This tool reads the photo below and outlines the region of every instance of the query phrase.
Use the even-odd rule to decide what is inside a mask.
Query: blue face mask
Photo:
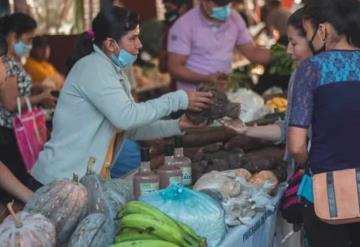
[[[137,55],[133,55],[125,50],[120,48],[120,50],[119,55],[112,54],[111,58],[113,62],[117,65],[122,68],[128,67],[129,66],[135,62],[137,58]],[[117,44],[116,41],[115,43]]]
[[[19,40],[19,41],[14,44],[14,46],[15,54],[19,57],[21,57],[25,55],[31,51],[32,47],[32,45],[28,45],[23,43],[23,42]]]
[[[212,10],[211,18],[221,21],[225,21],[231,14],[231,3],[227,5],[222,7],[214,7]]]

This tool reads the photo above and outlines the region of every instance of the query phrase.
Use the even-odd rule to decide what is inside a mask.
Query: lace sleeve
[[[316,86],[319,82],[319,72],[316,64],[315,64],[309,60],[305,60],[299,67],[295,76],[293,92],[292,105],[289,122],[289,126],[294,126],[298,127],[307,128],[310,126],[312,120],[313,104],[314,93]]]

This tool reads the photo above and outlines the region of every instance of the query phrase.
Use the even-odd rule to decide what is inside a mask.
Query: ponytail
[[[139,16],[136,14],[127,10],[127,9],[114,6],[102,9],[92,22],[92,31],[81,34],[79,41],[72,56],[67,59],[66,65],[69,70],[78,61],[83,57],[90,54],[93,50],[93,44],[94,44],[101,48],[102,44],[106,39],[111,38],[117,41],[121,39],[128,31],[135,29],[139,22]]]
[[[360,3],[353,7],[355,10],[347,14],[346,17],[345,33],[347,34],[346,36],[348,43],[358,48],[360,48]]]
[[[85,32],[81,34],[78,40],[75,50],[71,56],[67,59],[65,64],[69,71],[72,68],[75,63],[83,57],[90,54],[93,50],[93,43],[91,35],[89,35],[89,32]]]
[[[360,48],[360,19],[359,15],[360,11],[360,0],[315,0],[313,1],[306,1],[304,8],[304,19],[310,21],[315,28],[321,23],[327,22],[331,24],[339,35],[344,35],[350,45]]]

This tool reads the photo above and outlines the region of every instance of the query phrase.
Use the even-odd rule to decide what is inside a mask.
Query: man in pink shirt
[[[251,37],[247,31],[244,20],[237,12],[231,9],[232,0],[199,0],[199,5],[195,7],[179,18],[170,30],[168,38],[168,68],[173,78],[177,79],[177,89],[195,89],[199,83],[205,82],[212,83],[224,89],[227,82],[225,74],[231,73],[231,66],[234,48],[239,49],[242,54],[251,62],[265,64],[270,61],[270,51],[266,49],[258,47],[254,44]]]

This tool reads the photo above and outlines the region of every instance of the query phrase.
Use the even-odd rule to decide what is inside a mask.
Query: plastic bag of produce
[[[232,93],[228,93],[228,99],[232,102],[236,103],[240,103],[241,107],[240,118],[243,122],[248,122],[259,119],[269,113],[270,113],[270,110],[266,107],[265,107],[263,98],[259,95],[253,91],[248,89],[243,88],[239,88],[236,92]]]
[[[219,244],[225,234],[226,228],[224,216],[224,212],[220,204],[207,195],[199,192],[194,191],[184,187],[172,184],[168,188],[149,194],[141,196],[140,200],[145,202],[159,209],[174,219],[188,225],[199,235],[206,238],[209,247],[216,246]]]
[[[263,184],[259,186],[248,182],[242,177],[235,178],[241,187],[241,193],[236,197],[230,198],[223,201],[222,205],[225,211],[225,220],[227,225],[232,226],[236,225],[243,224],[247,225],[251,223],[252,218],[256,215],[256,212],[263,212],[267,210],[274,210],[274,205],[268,193],[269,187],[273,187],[273,184],[271,182],[267,181]]]

